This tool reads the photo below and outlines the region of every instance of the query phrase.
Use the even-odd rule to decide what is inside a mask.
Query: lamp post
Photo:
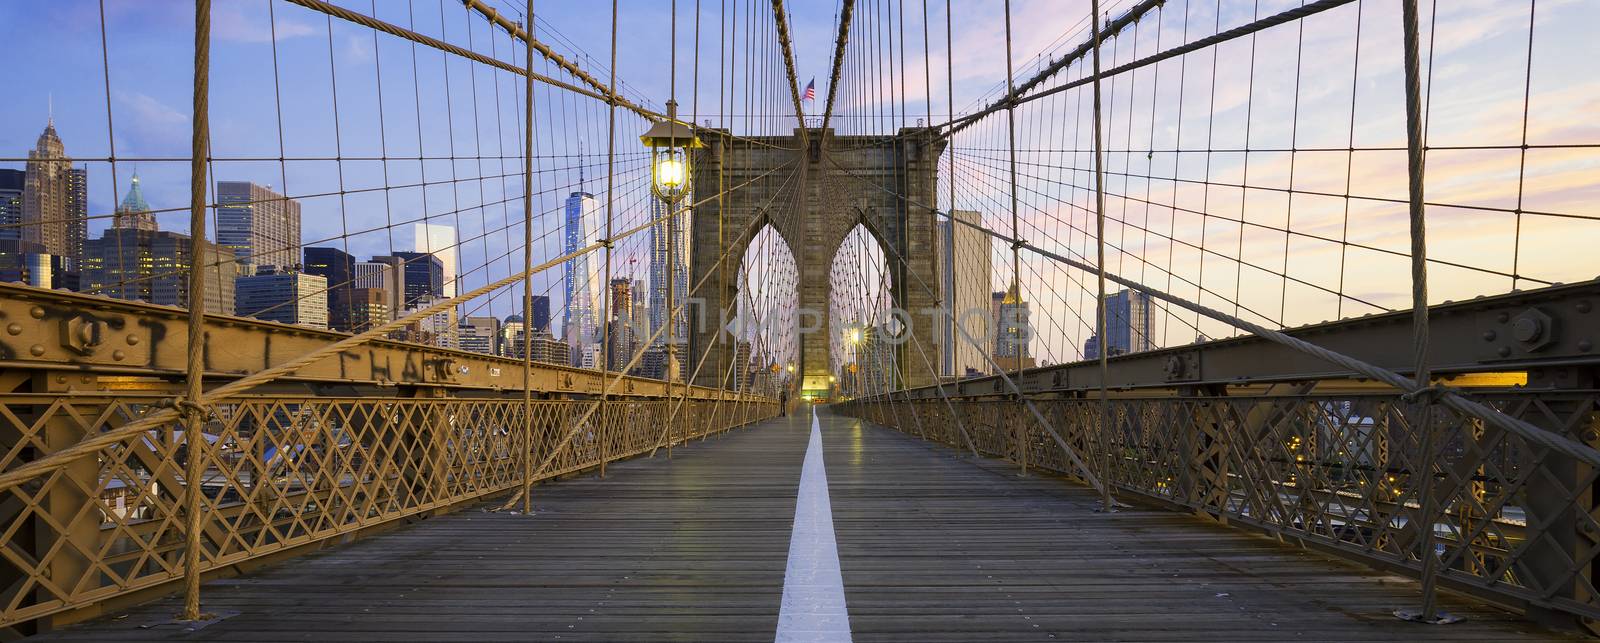
[[[666,378],[669,383],[677,380],[679,367],[676,355],[676,325],[673,320],[674,294],[677,254],[674,240],[677,204],[687,193],[692,175],[692,165],[689,161],[688,150],[703,147],[692,127],[677,119],[677,102],[668,100],[666,118],[655,123],[639,140],[651,150],[651,191],[665,205],[666,217],[662,224],[666,231],[667,264],[665,273],[666,343]]]
[[[677,119],[677,105],[675,101],[668,101],[666,118],[655,123],[640,139],[651,150],[652,170],[652,192],[669,206],[673,205],[685,195],[691,176],[691,165],[688,161],[688,150],[702,148],[702,144],[695,134],[692,126]]]
[[[673,383],[680,377],[679,361],[676,355],[678,340],[674,313],[677,252],[674,238],[677,218],[676,205],[686,194],[690,183],[692,167],[688,157],[688,150],[702,147],[691,126],[677,120],[677,102],[670,99],[666,105],[667,110],[666,119],[656,122],[641,138],[641,142],[651,150],[651,189],[653,194],[663,202],[666,216],[662,224],[666,231],[667,263],[665,273],[665,330],[665,367],[663,375],[667,383],[669,405],[672,398]],[[667,439],[669,458],[673,440]]]

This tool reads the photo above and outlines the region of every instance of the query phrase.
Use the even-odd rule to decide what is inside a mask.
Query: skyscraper
[[[443,348],[456,348],[457,329],[456,322],[453,310],[438,310],[408,324],[404,330],[391,334],[395,338],[400,340],[426,344]],[[432,296],[423,296],[417,300],[413,306],[398,314],[396,318],[410,315],[437,303],[438,299]]]
[[[7,169],[0,169],[0,241],[20,241],[23,210],[23,200],[25,180],[25,172],[21,170]]]
[[[673,308],[681,304],[687,293],[689,281],[687,246],[687,236],[684,229],[687,216],[679,215],[656,223],[651,227],[650,286],[648,305],[648,332],[653,333],[664,325],[667,317]],[[685,342],[688,331],[688,317],[681,314],[675,321],[674,328],[662,333],[656,343],[661,344],[671,341]],[[652,218],[658,218],[666,214],[666,203],[652,199]],[[667,301],[668,267],[669,260],[674,264],[671,277],[673,289],[673,301]]]
[[[36,243],[23,243],[21,225],[22,221],[25,172],[21,170],[0,169],[0,274],[6,279],[32,283],[38,280],[32,273],[27,255],[38,255],[43,247]],[[24,272],[31,273],[25,276]]]
[[[952,219],[937,222],[937,270],[943,300],[950,316],[941,313],[934,321],[940,340],[941,376],[958,377],[966,373],[967,369],[986,370],[985,348],[982,344],[991,332],[991,317],[986,296],[991,286],[988,260],[990,243],[986,234],[976,226],[981,224],[981,216],[977,211],[953,210]],[[951,315],[960,325],[960,332],[951,321]]]
[[[991,293],[990,306],[990,316],[989,326],[991,331],[988,337],[989,350],[991,358],[1000,355],[999,347],[1002,340],[1000,336],[1001,330],[1000,324],[1002,305],[1006,295],[1005,291],[996,291]],[[988,372],[994,367],[990,366],[981,370]]]
[[[502,322],[499,342],[501,349],[500,355],[521,358],[524,354],[524,343],[523,334],[525,327],[522,315],[510,315]]]
[[[389,317],[383,321],[392,320],[398,311],[404,310],[405,276],[403,261],[396,257],[373,257],[368,261],[356,263],[354,273],[355,285],[357,289],[375,289],[383,291],[387,298],[385,302]]]
[[[327,281],[324,277],[281,269],[264,268],[259,274],[237,278],[235,285],[235,307],[238,315],[255,317],[260,319],[321,329],[328,329]]]
[[[288,268],[296,265],[301,260],[301,218],[300,203],[274,191],[269,187],[245,181],[218,181],[217,186],[217,239],[219,244],[232,250],[240,262],[249,266],[269,265]]]
[[[608,370],[621,371],[625,369],[632,357],[635,339],[631,322],[633,311],[632,281],[624,277],[611,280],[609,291],[610,296],[607,325],[606,362]]]
[[[428,298],[430,305],[434,299],[444,297],[444,271],[442,262],[436,257],[428,253],[404,252],[397,252],[392,256],[374,256],[371,261],[392,265],[397,268],[403,277],[403,287],[401,291],[401,310],[408,310],[416,307],[423,298]]]
[[[856,378],[857,395],[879,394],[893,389],[897,369],[894,346],[890,340],[893,334],[886,323],[861,329],[861,338],[856,348],[855,359],[857,366]]]
[[[548,296],[544,295],[533,295],[531,304],[532,312],[532,322],[531,327],[534,332],[539,333],[550,333],[550,301]]]
[[[328,323],[330,328],[341,331],[350,332],[353,327],[352,323],[354,302],[352,293],[354,286],[355,258],[339,249],[323,247],[306,247],[304,251],[303,273],[320,276],[326,278],[328,290]]]
[[[129,188],[123,200],[115,209],[111,228],[118,230],[139,230],[153,232],[159,230],[155,219],[143,195],[139,179],[136,172],[131,179]],[[142,259],[139,253],[123,250],[104,258],[117,262],[115,269],[126,272]],[[128,237],[124,235],[113,235],[112,240],[117,241]],[[230,278],[236,276],[237,270],[226,270]],[[228,304],[230,311],[232,302],[230,297]]]
[[[1103,335],[1106,339],[1103,343],[1109,357],[1135,352],[1151,350],[1153,343],[1150,336],[1151,313],[1148,295],[1141,292],[1124,289],[1105,298],[1107,327]],[[1097,359],[1100,344],[1097,333],[1093,355],[1086,346],[1085,359]]]
[[[393,319],[393,312],[390,305],[392,298],[388,291],[378,288],[358,288],[351,289],[350,324],[349,332],[360,333],[382,325]]]
[[[732,368],[732,382],[730,387],[734,390],[745,391],[749,389],[752,373],[752,346],[749,340],[740,339],[735,342],[734,361]]]
[[[111,227],[154,231],[158,229],[157,222],[143,194],[138,175],[135,171],[132,177],[129,189],[121,203],[116,207]]]
[[[75,270],[82,255],[87,235],[87,169],[74,169],[54,126],[52,119],[38,139],[36,149],[30,150],[24,177],[20,240],[37,245],[44,253],[66,258],[68,268]]]
[[[439,296],[447,298],[456,296],[458,290],[459,266],[456,228],[448,225],[423,223],[415,223],[413,227],[413,252],[431,254],[439,260],[442,271],[442,282]]]
[[[596,334],[595,310],[598,306],[597,296],[590,276],[599,273],[597,252],[590,252],[567,260],[564,267],[566,316],[563,337],[573,348],[573,353],[582,355],[586,346],[592,344]],[[598,214],[598,206],[593,194],[581,191],[571,193],[565,203],[564,254],[570,254],[594,242],[595,233],[588,226]]]
[[[87,241],[82,263],[81,290],[121,299],[188,308],[191,237],[180,233],[132,228],[109,228],[99,238]],[[231,251],[206,242],[203,258],[206,282],[204,311],[214,314],[231,315],[235,313],[234,287],[238,266]]]
[[[631,301],[629,321],[636,342],[643,342],[649,339],[654,329],[650,323],[649,307],[650,290],[644,280],[634,280],[631,287],[632,303]]]
[[[498,318],[491,316],[469,316],[462,319],[458,326],[459,349],[490,355],[501,355],[500,337],[501,333],[501,322]]]
[[[18,282],[40,288],[78,290],[79,286],[75,273],[68,272],[65,267],[63,258],[41,253],[21,253],[15,256],[6,256],[4,261],[0,261],[0,281]],[[14,244],[20,242],[0,242]]]
[[[993,358],[996,365],[1008,371],[1023,368],[1030,368],[1034,365],[1030,350],[1032,338],[1029,304],[1021,298],[1019,286],[1014,282],[1008,290],[1003,293],[998,302],[996,318],[995,348]]]
[[[590,343],[584,347],[581,351],[574,349],[569,353],[571,357],[574,365],[586,369],[599,369],[603,362],[603,358],[601,354],[601,345],[598,343]]]
[[[538,362],[565,366],[570,364],[572,359],[570,346],[565,342],[554,338],[547,332],[535,333],[531,341],[532,360]]]
[[[404,276],[404,284],[401,313],[397,313],[397,318],[418,309],[430,306],[445,298],[445,273],[442,260],[430,253],[408,252],[397,252],[391,257],[373,257],[373,261],[391,262],[398,259]],[[456,346],[457,309],[453,306],[434,314],[415,328],[427,338],[419,341],[441,347],[452,348]]]

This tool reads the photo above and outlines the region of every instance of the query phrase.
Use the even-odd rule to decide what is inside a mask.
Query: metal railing
[[[1519,435],[1437,405],[1425,415],[1426,402],[1377,385],[1332,379],[1277,384],[1185,386],[1120,391],[1108,399],[1106,417],[1092,392],[1030,393],[1027,398],[1069,445],[1094,465],[1094,473],[1122,497],[1191,511],[1219,522],[1261,530],[1281,539],[1420,578],[1424,572],[1418,546],[1425,524],[1432,525],[1441,583],[1531,614],[1543,608],[1591,619],[1600,617],[1600,592],[1593,581],[1600,531],[1594,492],[1600,471]],[[1078,478],[1081,473],[1047,431],[1012,394],[914,398],[863,397],[843,405],[846,413],[928,440],[1016,462],[1020,467]],[[1592,446],[1600,443],[1600,390],[1591,379],[1529,387],[1505,385],[1518,374],[1492,373],[1487,387],[1464,388],[1468,398],[1561,437]],[[1422,518],[1424,496],[1431,498],[1431,518]],[[1429,454],[1424,437],[1431,431],[1436,436]],[[1475,377],[1461,373],[1446,385]]]
[[[202,568],[210,571],[512,490],[520,485],[525,458],[555,457],[537,476],[548,479],[646,453],[673,441],[702,437],[776,414],[775,401],[730,394],[727,400],[692,399],[683,404],[665,399],[613,399],[578,427],[570,426],[592,402],[580,400],[538,400],[527,406],[514,396],[489,399],[395,397],[247,396],[213,406],[201,444]],[[185,529],[182,521],[189,433],[171,426],[113,444],[54,473],[0,492],[9,528],[0,538],[5,555],[6,597],[0,623],[11,624],[84,606],[184,578]],[[17,394],[0,396],[0,427],[10,438],[3,456],[8,467],[138,419],[164,406],[162,393]]]

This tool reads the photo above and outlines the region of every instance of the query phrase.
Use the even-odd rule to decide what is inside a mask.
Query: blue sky
[[[215,180],[256,180],[298,197],[304,209],[304,234],[307,245],[327,239],[361,257],[409,247],[409,221],[421,220],[425,200],[428,221],[460,227],[464,266],[497,264],[464,278],[467,288],[506,273],[494,260],[517,251],[521,233],[504,225],[521,217],[506,201],[522,189],[515,162],[449,162],[445,157],[515,157],[520,141],[520,81],[510,75],[360,27],[278,0],[215,0],[212,15],[211,117],[213,157]],[[10,73],[16,92],[0,109],[0,166],[21,168],[51,109],[68,154],[90,169],[91,237],[109,225],[108,215],[136,172],[164,230],[187,230],[193,13],[190,2],[127,0],[0,3],[0,38],[9,49],[50,64],[14,64]],[[656,0],[625,0],[619,10],[618,79],[629,97],[660,110],[671,85],[667,31],[672,5]],[[340,0],[340,5],[519,64],[521,57],[503,33],[495,34],[456,3],[443,0]],[[537,5],[541,39],[603,80],[607,78],[611,21],[608,5],[597,2],[547,2]],[[547,127],[583,130],[541,137],[541,153],[574,155],[580,139],[590,155],[604,153],[603,110],[594,100],[577,100],[541,85],[535,98],[542,111],[556,112]],[[818,78],[819,101],[825,96],[837,8],[819,3],[796,3],[791,15],[801,82]],[[717,117],[721,21],[746,21],[747,6],[701,0],[700,119]],[[537,259],[559,253],[559,201],[578,178],[569,170],[544,177]],[[677,96],[686,116],[694,110],[694,1],[679,1]],[[618,123],[619,166],[626,171],[643,167],[635,137],[646,124],[624,112]],[[619,190],[619,228],[643,219],[640,189]],[[618,271],[642,271],[644,234],[619,247]],[[495,179],[381,191],[376,188],[481,176]],[[306,160],[419,156],[431,160],[403,162]],[[599,192],[603,169],[591,158],[588,190]],[[520,19],[520,1],[497,0],[496,6]],[[935,4],[931,21],[942,21],[942,7]],[[559,293],[546,278],[539,288]],[[560,76],[543,61],[541,71]]]
[[[1109,147],[1176,147],[1182,154],[1111,154],[1110,200],[1112,265],[1157,286],[1205,283],[1187,294],[1200,299],[1237,290],[1260,300],[1208,302],[1278,312],[1263,319],[1290,325],[1377,310],[1330,297],[1306,283],[1339,290],[1386,308],[1405,304],[1405,290],[1392,276],[1405,259],[1367,251],[1339,254],[1339,244],[1261,233],[1273,227],[1404,250],[1404,209],[1384,200],[1403,194],[1403,153],[1335,151],[1401,145],[1398,2],[1368,0],[1156,66],[1107,83]],[[462,266],[486,266],[465,278],[465,289],[506,274],[520,258],[519,205],[520,79],[423,47],[277,0],[216,0],[213,13],[212,138],[215,177],[276,185],[303,202],[307,243],[333,238],[359,256],[408,247],[412,219],[457,225],[462,233]],[[1600,82],[1589,66],[1600,54],[1589,27],[1600,21],[1600,6],[1581,0],[1539,1],[1530,63],[1528,3],[1496,0],[1455,0],[1423,7],[1424,46],[1430,55],[1430,145],[1511,146],[1500,150],[1434,150],[1429,157],[1434,257],[1545,281],[1570,281],[1600,274],[1582,244],[1597,237],[1600,196]],[[152,207],[179,210],[187,205],[193,5],[177,0],[105,0],[103,22],[99,0],[0,3],[0,40],[9,54],[9,97],[0,107],[0,167],[18,167],[44,125],[49,102],[69,156],[91,160],[91,214],[107,215],[137,169]],[[945,68],[952,70],[958,112],[992,101],[1005,77],[1003,22],[999,0],[955,2],[954,61],[943,52],[944,2],[929,2],[931,105],[924,102],[921,1],[885,5],[905,10],[906,121],[948,113]],[[1085,158],[1047,152],[1081,142],[1083,91],[1073,90],[1018,110],[1024,161],[1073,168],[1058,176],[1024,177],[1024,234],[1063,253],[1092,256],[1092,239],[1083,234],[1085,190],[1060,188],[1053,180],[1086,186]],[[1108,43],[1107,67],[1191,40],[1300,4],[1292,0],[1169,2],[1159,17]],[[669,91],[668,1],[623,0],[620,7],[617,69],[627,95],[658,107]],[[339,0],[339,4],[504,60],[520,61],[522,53],[452,0]],[[1012,2],[1014,57],[1019,78],[1082,40],[1086,0]],[[607,2],[538,2],[541,39],[605,79],[611,26]],[[957,207],[982,211],[993,229],[1009,230],[1008,189],[985,166],[1005,123],[996,117],[957,138],[967,157],[941,178],[959,182]],[[600,154],[606,138],[602,105],[539,86],[540,155]],[[800,84],[816,77],[819,102],[825,97],[838,2],[790,3]],[[640,120],[624,112],[618,116],[617,227],[646,219]],[[538,259],[559,253],[559,202],[578,179],[569,159],[539,177]],[[701,0],[700,119],[719,120],[716,110],[721,0]],[[1081,282],[1040,263],[1028,297],[1058,320],[1089,309]],[[1148,187],[1136,174],[1340,194],[1346,188],[1363,200],[1226,189],[1169,186],[1162,209],[1130,198]],[[1437,300],[1537,285],[1441,265],[1434,274]],[[694,0],[678,0],[678,96],[684,114],[692,112]],[[1137,234],[1136,219],[1168,225],[1179,239],[1237,238],[1237,248],[1218,258]],[[616,272],[643,277],[644,235],[619,244]],[[882,105],[845,86],[839,111],[860,115]],[[1077,327],[1047,351],[1055,361],[1071,358],[1086,331]],[[1323,147],[1331,151],[1204,153],[1228,147]],[[1578,217],[1515,217],[1483,208],[1516,207]],[[1525,93],[1529,144],[1578,146],[1520,152]],[[163,229],[185,230],[186,212],[160,214]],[[587,168],[589,190],[599,192],[603,166]],[[998,281],[1010,272],[999,250],[991,265]],[[507,15],[519,15],[520,0],[493,0]],[[1241,260],[1274,267],[1278,275],[1238,268]],[[1115,16],[1131,2],[1114,0],[1104,10]],[[501,317],[513,310],[503,299],[492,310]],[[107,158],[116,145],[116,185]],[[537,288],[560,291],[544,276]]]

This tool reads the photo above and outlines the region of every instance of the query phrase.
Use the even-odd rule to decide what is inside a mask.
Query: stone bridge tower
[[[888,264],[894,307],[910,312],[910,331],[916,338],[895,346],[898,386],[919,386],[933,383],[942,348],[935,343],[940,283],[936,276],[936,165],[945,145],[932,128],[904,128],[895,136],[836,136],[831,128],[798,130],[789,136],[734,138],[722,130],[701,130],[704,148],[697,151],[693,198],[731,190],[721,201],[711,200],[694,207],[690,283],[709,277],[690,309],[691,342],[684,369],[691,373],[703,349],[712,346],[696,384],[716,386],[735,353],[733,338],[718,327],[718,311],[738,297],[738,270],[752,237],[769,223],[793,251],[799,274],[799,307],[818,314],[798,316],[797,325],[816,329],[800,336],[799,387],[809,391],[828,389],[830,338],[843,329],[832,329],[828,318],[831,265],[845,237],[860,223],[878,243]],[[719,266],[718,260],[729,247],[733,250]]]

